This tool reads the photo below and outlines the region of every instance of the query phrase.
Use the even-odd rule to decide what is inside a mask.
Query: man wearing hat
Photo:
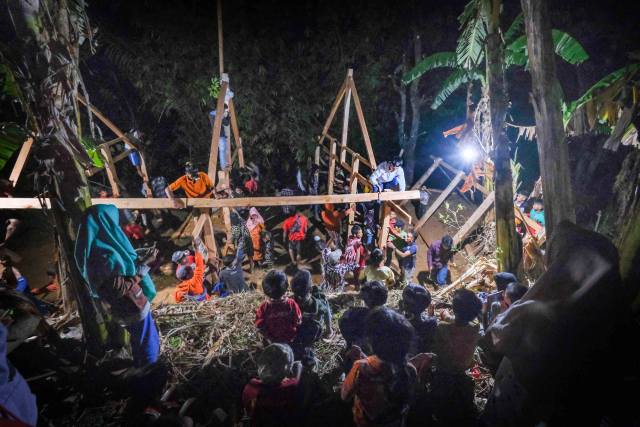
[[[176,271],[177,278],[181,280],[185,280],[189,274],[189,272],[195,270],[195,256],[191,255],[189,250],[184,250],[182,251],[176,251],[172,256],[172,261],[178,264]]]
[[[172,201],[174,208],[179,209],[183,208],[182,203],[174,198],[174,192],[181,188],[185,193],[188,198],[211,198],[214,188],[214,184],[213,183],[206,173],[197,171],[197,170],[191,162],[187,162],[185,166],[185,174],[177,180],[168,186],[165,190],[167,197]]]
[[[385,190],[390,190],[397,186],[399,187],[399,191],[405,191],[406,184],[405,183],[404,172],[402,167],[403,161],[400,156],[394,156],[392,160],[379,164],[376,170],[371,175],[370,180],[374,188],[374,192],[381,192]]]

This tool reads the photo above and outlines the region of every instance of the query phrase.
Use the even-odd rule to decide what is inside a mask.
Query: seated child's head
[[[222,261],[225,267],[232,268],[235,266],[236,262],[236,256],[232,255],[228,255],[224,257]]]
[[[294,360],[293,352],[289,346],[285,344],[274,343],[268,346],[259,357],[258,362],[258,375],[261,381],[266,384],[277,384],[281,382],[291,374]]]
[[[403,221],[401,220],[396,220],[394,227],[399,229],[401,230],[403,229],[405,225]]]
[[[306,301],[310,295],[311,290],[312,286],[312,281],[311,274],[307,269],[303,269],[295,275],[291,281],[291,288],[294,294],[296,301]]]
[[[236,187],[235,189],[235,193],[239,195],[242,195],[244,191],[243,190],[241,187]]]
[[[102,190],[101,192],[100,190],[100,196],[103,197],[108,197],[108,192],[106,190]]]
[[[480,313],[482,309],[482,303],[475,293],[466,289],[459,289],[455,291],[452,303],[453,310],[455,315],[456,323],[467,323],[473,321]]]
[[[388,292],[386,288],[382,282],[374,280],[367,282],[361,287],[360,294],[364,302],[367,307],[372,309],[379,306],[383,306],[387,301],[388,296]]]
[[[517,194],[516,202],[520,203],[524,201],[527,200],[527,199],[529,195],[525,190],[519,190]]]
[[[271,270],[266,276],[263,280],[262,284],[265,295],[275,300],[281,299],[285,294],[287,290],[288,286],[288,281],[287,277],[283,272],[276,270]]]
[[[533,204],[533,208],[536,212],[540,212],[544,210],[544,205],[542,200],[540,199],[536,199]]]
[[[410,284],[403,289],[402,298],[404,311],[414,316],[420,316],[423,311],[428,308],[431,302],[431,293],[425,288],[417,284]]]
[[[369,259],[369,265],[373,266],[374,267],[379,267],[382,263],[384,260],[384,256],[382,250],[378,248],[375,248],[371,253]]]
[[[46,273],[49,278],[53,280],[54,279],[57,277],[57,272],[55,268],[55,266],[52,266],[47,269]]]
[[[391,220],[395,220],[397,218],[397,214],[393,211],[391,211],[389,215],[390,219]]]
[[[352,236],[356,238],[357,239],[362,239],[363,235],[363,232],[361,227],[357,225],[354,225],[352,228]]]
[[[505,294],[505,301],[508,307],[509,306],[521,299],[525,295],[529,288],[522,284],[516,282],[512,282],[507,286]]]
[[[365,331],[369,345],[374,355],[386,362],[396,364],[404,365],[406,362],[406,356],[409,349],[413,333],[413,327],[402,315],[395,311],[385,307],[378,307],[370,312],[366,318],[365,327]]]
[[[427,187],[423,185],[423,186],[420,187],[420,192],[427,192]]]

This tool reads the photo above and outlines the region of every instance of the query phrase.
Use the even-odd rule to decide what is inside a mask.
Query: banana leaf
[[[415,79],[420,77],[426,72],[432,69],[442,67],[448,67],[457,68],[458,64],[456,52],[441,52],[429,56],[420,62],[402,78],[402,83],[406,85],[410,83]]]
[[[96,143],[89,137],[83,136],[82,139],[82,143],[87,152],[89,156],[93,161],[93,166],[98,167],[102,167],[106,164],[106,160],[103,156],[101,152],[98,148]]]
[[[431,106],[432,109],[436,109],[457,89],[462,85],[466,83],[470,80],[483,80],[484,76],[483,73],[476,69],[470,70],[459,69],[452,72],[452,74],[447,78],[443,84],[443,86],[436,95],[434,101]]]
[[[552,29],[552,33],[554,45],[555,53],[566,61],[574,65],[579,64],[589,58],[588,54],[584,50],[577,40],[565,32],[556,29]],[[527,70],[529,69],[529,62],[527,46],[527,40],[526,35],[522,35],[509,45],[505,52],[505,62],[507,67],[511,65],[524,65]]]
[[[0,123],[0,170],[3,169],[6,163],[12,156],[16,150],[18,150],[27,139],[27,132],[19,126],[13,123]]]
[[[522,31],[522,28],[524,21],[523,13],[521,12],[515,19],[507,31],[504,36],[504,40],[505,44],[509,44],[513,38],[517,33]]]

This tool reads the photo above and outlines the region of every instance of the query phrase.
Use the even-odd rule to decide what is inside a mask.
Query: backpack
[[[291,235],[299,233],[302,229],[302,225],[299,215],[294,222],[291,228],[290,233]]]

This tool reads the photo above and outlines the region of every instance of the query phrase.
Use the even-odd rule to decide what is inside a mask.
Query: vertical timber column
[[[217,164],[218,158],[219,140],[222,124],[222,114],[217,113],[224,111],[224,103],[226,94],[228,87],[228,82],[222,82],[220,87],[218,100],[216,110],[216,115],[214,123],[214,128],[212,134],[212,138],[210,155],[208,169],[208,175],[211,180],[215,184]]]
[[[223,32],[222,11],[221,0],[217,0],[217,8],[218,28],[219,50],[219,64],[220,72],[221,78],[224,70],[223,67],[224,62],[223,55]]]
[[[226,207],[222,207],[224,219],[225,227],[227,230],[227,241],[231,240],[230,239],[231,226],[230,215],[230,208]],[[230,191],[229,180],[229,172],[223,170],[218,172],[218,178],[219,183],[225,184]]]
[[[318,168],[315,174],[315,178],[318,183],[318,190],[319,188],[319,169],[320,161],[321,149],[321,145],[318,145],[316,148],[315,153],[315,157],[314,161]]]
[[[380,238],[379,242],[379,246],[383,253],[386,254],[386,246],[389,235],[389,229],[391,208],[386,201],[382,201],[382,205],[380,210],[382,219],[381,223],[382,225]]]
[[[352,169],[350,186],[351,194],[357,194],[357,185],[358,181],[356,175],[359,170],[359,165],[360,161],[358,157],[353,156]],[[355,211],[351,211],[349,215],[348,237],[351,235],[352,227],[351,223],[355,220]]]
[[[232,168],[231,159],[231,131],[227,128],[230,126],[226,126],[225,128],[226,154],[226,159],[227,169],[231,169]],[[228,79],[228,74],[226,73],[221,73],[222,77]],[[227,134],[226,130],[229,130],[228,136]],[[231,114],[231,111],[229,111],[229,114]]]
[[[347,81],[348,80],[345,102],[344,107],[344,112],[343,129],[341,143],[342,148],[341,150],[340,161],[341,163],[346,161],[346,150],[345,150],[347,143],[348,128],[349,114],[351,98],[351,83],[353,79],[353,69],[348,69]]]
[[[331,143],[330,164],[328,180],[328,196],[333,194],[335,167],[335,161],[337,144],[335,140],[331,139]]]
[[[113,197],[120,197],[119,188],[117,174],[109,146],[104,147],[100,147],[103,154],[107,162],[106,169],[107,174],[112,188]]]

